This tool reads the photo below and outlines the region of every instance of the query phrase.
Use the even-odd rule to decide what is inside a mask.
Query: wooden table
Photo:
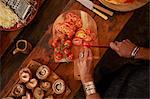
[[[35,47],[25,60],[21,64],[18,69],[15,70],[13,76],[9,75],[9,77],[11,77],[11,79],[6,77],[6,79],[4,79],[7,84],[3,89],[0,95],[0,96],[4,96],[8,93],[11,88],[11,86],[15,83],[17,78],[18,78],[18,70],[22,69],[21,68],[26,66],[31,59],[35,60],[43,64],[47,65],[54,71],[63,79],[64,79],[66,83],[72,91],[68,98],[72,98],[78,90],[79,89],[81,84],[80,81],[75,80],[73,75],[74,67],[73,63],[55,63],[50,61],[51,50],[52,50],[48,45],[48,40],[53,37],[52,36],[51,27],[52,29],[52,23],[56,17],[59,13],[57,12],[53,13],[56,14],[55,17],[51,17],[53,18],[53,21],[49,22],[48,30],[46,31],[40,40],[36,45]],[[90,11],[74,0],[70,0],[63,10],[64,11],[76,9],[79,9],[88,12],[95,20],[97,24],[98,28],[98,32],[99,44],[109,44],[109,42],[114,40],[119,33],[128,21],[131,16],[132,16],[133,12],[125,13],[118,13],[116,12],[113,17],[110,17],[109,20],[106,21],[101,18],[94,13]],[[27,30],[24,31],[29,32],[38,32],[36,29],[40,28],[43,24],[44,25],[46,24],[43,22],[39,22],[37,26],[35,28]],[[105,48],[101,49],[99,49],[100,53],[100,57],[98,60],[94,61],[95,66],[96,65],[98,61],[102,58],[104,54],[107,49]],[[7,67],[4,68],[3,67],[2,73],[5,73],[1,76],[3,76],[7,74],[8,76],[8,73],[7,66],[9,69],[10,63],[6,63],[3,64]],[[50,15],[52,15],[47,12],[49,11],[45,11],[45,17]],[[95,0],[93,0],[94,2],[99,4],[100,3]],[[47,8],[48,7],[51,5],[45,4]],[[58,5],[52,5],[58,7],[60,6]],[[13,56],[10,57],[13,58]],[[67,2],[62,2],[65,3]]]

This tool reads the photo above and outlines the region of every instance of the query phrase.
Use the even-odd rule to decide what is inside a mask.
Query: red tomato
[[[81,19],[78,19],[76,22],[76,26],[79,28],[83,27],[82,26],[82,22]]]
[[[63,54],[59,52],[60,53],[56,53],[55,57],[57,60],[61,60],[63,58]]]
[[[55,54],[56,53],[59,53],[60,51],[60,47],[58,47],[54,49]]]
[[[92,45],[87,42],[85,42],[84,41],[83,46],[90,47]]]
[[[67,60],[73,60],[74,55],[71,53],[67,55]]]
[[[77,37],[73,38],[73,41],[72,41],[74,45],[82,45],[82,41],[83,42],[81,38],[78,38]]]
[[[87,28],[85,31],[86,31],[86,34],[91,34],[92,33],[90,29]]]
[[[57,38],[55,38],[52,43],[52,45],[54,48],[58,46],[58,43],[59,39]]]
[[[66,55],[72,52],[71,51],[71,50],[66,48],[62,51],[66,54]]]
[[[66,48],[70,48],[72,46],[72,42],[70,40],[66,40],[64,43],[64,45]]]
[[[54,42],[53,40],[52,45],[54,47],[58,46],[57,45],[57,42]]]

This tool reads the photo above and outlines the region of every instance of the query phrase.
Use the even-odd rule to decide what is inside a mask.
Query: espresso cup
[[[32,50],[32,46],[31,43],[30,43],[25,40],[18,40],[16,44],[16,47],[14,51],[13,50],[13,54],[15,54],[19,52],[26,54],[27,54]]]

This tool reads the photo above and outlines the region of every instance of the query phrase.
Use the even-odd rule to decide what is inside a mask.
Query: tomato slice
[[[77,37],[73,38],[73,41],[72,41],[74,45],[82,45],[83,42],[81,38],[78,38]]]
[[[71,53],[71,49],[65,48],[63,51],[66,55],[70,53]]]
[[[71,40],[66,40],[64,43],[65,48],[69,48],[73,45],[72,44]]]
[[[53,42],[52,40],[52,45],[54,48],[58,46],[58,44],[59,38],[54,38]]]
[[[74,53],[71,53],[67,55],[67,60],[73,60],[74,55],[72,54]]]
[[[63,58],[63,54],[59,52],[60,53],[56,53],[55,57],[57,60],[61,60]]]
[[[56,47],[54,50],[54,53],[59,53],[61,49],[60,47]]]

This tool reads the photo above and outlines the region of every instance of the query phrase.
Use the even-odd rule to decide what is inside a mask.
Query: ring
[[[83,52],[80,52],[80,57],[83,58],[84,56]]]

